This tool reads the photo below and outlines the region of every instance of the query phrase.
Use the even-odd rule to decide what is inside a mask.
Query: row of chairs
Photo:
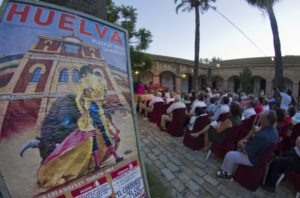
[[[300,134],[300,124],[296,124],[294,128],[293,133],[288,135],[286,132],[288,127],[283,127],[278,130],[280,138],[280,141],[267,149],[264,153],[257,165],[252,167],[243,165],[239,165],[233,176],[234,179],[250,191],[255,191],[263,182],[263,181],[268,163],[271,159],[274,151],[279,150],[281,152],[290,148],[295,145],[295,140]],[[195,122],[193,132],[188,129],[184,132],[185,119],[185,115],[187,108],[180,108],[182,109],[177,109],[172,112],[172,121],[167,124],[168,133],[176,137],[180,137],[184,135],[183,141],[184,145],[194,150],[200,150],[204,145],[204,136],[202,135],[196,138],[192,137],[191,134],[201,130],[207,125],[209,119],[209,115],[199,117]],[[207,155],[206,159],[207,161],[212,151],[219,158],[223,159],[228,151],[236,150],[237,142],[248,134],[254,126],[254,124],[259,122],[260,115],[258,113],[243,121],[240,125],[232,127],[228,133],[223,144],[213,143]],[[161,115],[166,114],[167,109],[172,103],[167,105],[162,102],[154,103],[154,108],[149,117],[149,121],[155,123],[160,126]],[[278,182],[279,183],[285,175],[295,187],[298,195],[300,191],[300,174],[295,173],[287,170],[281,177]],[[229,115],[229,113],[220,114],[218,121],[224,121]]]

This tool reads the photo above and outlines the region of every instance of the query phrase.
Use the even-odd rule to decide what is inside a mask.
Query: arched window
[[[73,82],[79,82],[79,74],[78,69],[77,71],[76,69],[72,71],[72,78]]]
[[[101,77],[101,76],[100,72],[96,72],[95,75]]]
[[[36,68],[34,72],[32,77],[31,82],[38,82],[41,74],[41,68]]]
[[[60,74],[59,82],[68,82],[68,73],[67,69],[63,69]]]

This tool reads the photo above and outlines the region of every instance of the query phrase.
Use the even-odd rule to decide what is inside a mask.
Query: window
[[[101,77],[101,76],[100,72],[96,72],[95,75],[99,77]]]
[[[59,82],[68,82],[68,73],[67,69],[63,69],[60,74]]]
[[[38,82],[41,74],[41,68],[36,68],[34,72],[32,77],[31,82]]]
[[[79,82],[79,74],[78,70],[73,70],[72,73],[72,78],[73,82]]]

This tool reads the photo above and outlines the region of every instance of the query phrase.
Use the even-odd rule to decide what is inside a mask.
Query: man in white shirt
[[[162,115],[161,120],[161,130],[163,131],[167,131],[166,126],[166,122],[169,121],[169,122],[172,121],[172,112],[176,109],[182,108],[186,108],[186,105],[185,104],[181,102],[181,97],[180,95],[176,95],[175,98],[175,103],[174,103],[168,108],[166,113],[168,114],[166,115]]]
[[[270,110],[269,103],[269,102],[268,98],[264,98],[263,105],[263,112]]]
[[[243,112],[242,117],[243,115],[243,119],[247,119],[253,115],[257,114],[256,113],[254,109],[255,104],[254,101],[249,101],[247,107],[247,109]]]
[[[196,100],[192,103],[190,112],[190,116],[196,115],[195,114],[195,108],[198,107],[203,108],[201,107],[206,107],[206,104],[204,103],[205,95],[203,93],[199,93],[201,94],[198,94],[198,96]]]
[[[222,101],[221,99],[221,103],[216,109],[216,111],[214,115],[211,119],[211,121],[217,121],[219,117],[222,113],[226,113],[229,112],[229,105],[228,107],[229,98],[227,96],[223,96]]]
[[[281,103],[280,108],[286,110],[288,110],[288,107],[291,103],[291,97],[286,93],[282,91],[281,93],[277,87],[276,86],[276,90],[280,93],[281,99]]]
[[[166,104],[170,104],[168,103],[173,102],[175,101],[174,94],[175,96],[174,92],[172,92],[168,95],[170,96],[166,98]]]
[[[145,116],[144,120],[147,120],[148,118],[149,111],[150,112],[154,111],[153,110],[154,104],[157,102],[164,102],[164,101],[161,96],[162,96],[161,92],[157,92],[157,95],[150,101],[149,106],[150,107],[146,107],[145,112]]]

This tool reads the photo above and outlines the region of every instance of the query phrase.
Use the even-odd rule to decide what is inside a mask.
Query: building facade
[[[232,92],[236,91],[240,88],[239,75],[243,68],[248,67],[252,71],[254,87],[252,93],[257,94],[263,90],[267,96],[271,96],[272,92],[272,82],[275,76],[274,61],[269,57],[262,57],[260,58],[250,58],[221,61],[217,64],[199,64],[198,83],[198,87],[200,90],[203,85],[210,85],[211,87]],[[155,63],[154,67],[151,72],[149,72],[141,77],[142,81],[146,84],[150,82],[154,84],[160,84],[163,86],[167,86],[172,90],[191,91],[191,85],[193,74],[193,61],[172,57],[153,55]],[[285,86],[292,91],[293,96],[297,98],[299,97],[300,69],[300,56],[283,56],[284,74]]]

